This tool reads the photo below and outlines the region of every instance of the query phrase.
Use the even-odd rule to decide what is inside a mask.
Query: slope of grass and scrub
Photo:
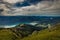
[[[49,30],[48,28],[44,29],[41,30],[41,28],[39,32],[37,29],[34,29],[35,27],[34,28],[32,27],[34,26],[30,27],[32,25],[24,25],[18,28],[0,28],[0,40],[60,40],[60,24],[57,24],[54,26]],[[33,29],[36,31],[31,30]],[[27,28],[27,26],[28,26],[28,27]],[[33,31],[33,32],[32,33],[32,31]]]
[[[16,39],[16,36],[15,35],[11,30],[7,29],[0,29],[0,40],[12,40]]]
[[[16,27],[12,28],[0,28],[0,40],[13,40],[20,39],[18,40],[24,39],[22,38],[29,36],[27,35],[31,35],[34,31],[37,31],[45,29],[46,28],[40,27],[36,27],[31,25],[25,24],[23,24],[19,25],[21,24],[17,25]]]
[[[55,25],[52,29],[51,27],[51,30],[47,29],[40,31],[37,33],[38,32],[33,32],[32,35],[31,35],[28,37],[23,38],[22,40],[60,40],[60,24]]]

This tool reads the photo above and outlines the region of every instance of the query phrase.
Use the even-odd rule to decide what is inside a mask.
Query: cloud
[[[19,2],[23,2],[25,0],[3,0],[4,2],[13,3]]]
[[[56,15],[59,16],[60,14],[60,0],[49,1],[43,0],[45,1],[38,2],[38,3],[34,5],[35,4],[32,4],[28,6],[18,7],[14,7],[14,6],[10,8],[15,10],[13,10],[13,11],[8,9],[7,7],[8,11],[7,9],[6,11],[1,13],[1,15],[6,16],[16,16],[20,15],[29,16],[33,15],[32,16],[36,15],[34,16],[46,15],[47,16],[48,15],[52,15],[52,16]],[[6,12],[6,13],[5,14],[5,12]]]
[[[15,25],[0,25],[0,28],[11,28],[17,26]]]

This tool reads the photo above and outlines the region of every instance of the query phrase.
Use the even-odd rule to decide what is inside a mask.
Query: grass
[[[20,33],[17,31],[13,32],[12,30],[8,29],[0,29],[0,40],[60,40],[60,24],[58,24],[54,26],[51,30],[50,32],[48,29],[46,29],[39,31],[35,31],[31,34],[28,36],[21,39],[21,37],[16,35]],[[14,28],[13,30],[15,30]]]
[[[51,31],[50,33],[48,29],[43,30],[38,32],[38,34],[34,34],[37,32],[34,33],[30,36],[24,38],[21,40],[60,40],[60,25],[55,25],[57,26],[53,26],[55,27],[51,29]]]
[[[15,33],[14,33],[9,29],[4,29],[0,30],[0,40],[16,40],[17,37]]]

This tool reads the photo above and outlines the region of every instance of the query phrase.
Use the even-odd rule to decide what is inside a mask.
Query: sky
[[[0,0],[0,16],[22,16],[20,15],[25,16],[60,16],[60,0],[10,0],[12,1],[8,0]]]
[[[56,18],[54,19],[55,21],[59,21],[60,22],[60,21],[59,21],[60,19],[59,18],[60,18],[60,0],[0,0],[0,27],[5,27],[5,28],[8,28],[9,27],[9,28],[13,26],[16,26],[16,24],[18,24],[18,23],[23,22],[23,23],[28,21],[38,21],[39,20],[39,21],[43,19],[40,19],[40,17],[37,17],[37,18],[36,17],[24,17],[24,16],[53,16],[56,17],[56,16],[59,16],[59,18],[57,18],[57,20],[56,20]],[[23,16],[22,18],[21,16]],[[45,19],[45,18],[44,19]],[[47,19],[47,18],[46,18]],[[49,19],[49,18],[48,19]],[[53,19],[52,19],[53,20]],[[45,20],[44,21],[45,21]],[[48,20],[47,20],[48,21]],[[54,22],[54,21],[53,22]]]

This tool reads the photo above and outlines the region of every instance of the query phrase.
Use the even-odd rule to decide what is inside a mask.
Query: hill
[[[53,28],[51,28],[50,32],[49,29],[46,29],[38,32],[37,34],[37,32],[31,33],[33,34],[28,37],[23,38],[22,40],[60,40],[60,24],[55,25]]]
[[[15,40],[17,38],[16,34],[9,29],[4,29],[6,28],[2,29],[4,28],[0,28],[0,40]]]
[[[14,40],[19,39],[20,40],[25,37],[29,37],[27,36],[30,35],[35,31],[39,31],[47,28],[42,27],[38,27],[26,24],[23,24],[19,25],[21,24],[17,25],[16,27],[12,28],[0,28],[0,40]]]
[[[51,28],[51,30],[48,29],[48,28],[44,28],[42,29],[40,28],[40,30],[38,30],[36,29],[38,27],[32,26],[32,25],[26,25],[26,24],[20,25],[20,26],[18,25],[19,27],[16,28],[0,28],[0,40],[60,40],[60,24],[57,24]],[[33,30],[34,30],[34,31]],[[33,32],[32,32],[33,31]]]

